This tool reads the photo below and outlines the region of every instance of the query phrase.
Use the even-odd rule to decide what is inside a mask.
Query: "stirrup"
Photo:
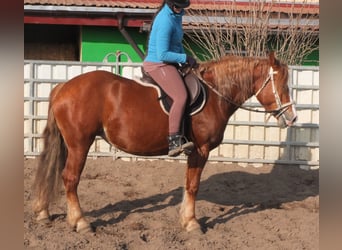
[[[184,136],[177,134],[168,137],[169,143],[169,149],[168,156],[173,157],[177,156],[184,152],[187,155],[189,155],[194,147],[194,146],[193,142],[189,142]]]

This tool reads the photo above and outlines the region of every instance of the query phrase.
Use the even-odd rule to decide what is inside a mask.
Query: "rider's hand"
[[[191,56],[187,55],[186,57],[186,61],[190,66],[192,68],[196,68],[198,65],[196,60]]]

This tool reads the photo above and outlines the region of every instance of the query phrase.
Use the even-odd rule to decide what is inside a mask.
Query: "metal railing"
[[[224,138],[220,146],[213,150],[210,155],[209,161],[218,161],[262,164],[267,163],[314,165],[319,165],[319,67],[297,67],[291,66],[289,83],[292,94],[295,101],[299,119],[295,126],[285,129],[278,128],[275,120],[267,122],[265,114],[255,113],[240,109],[232,116],[227,125]],[[64,82],[80,74],[95,70],[106,70],[114,73],[118,72],[129,79],[140,74],[141,63],[123,62],[84,63],[78,62],[24,60],[24,157],[34,157],[39,155],[42,149],[42,132],[45,126],[47,117],[48,99],[51,89],[59,83]],[[133,159],[150,158],[164,159],[169,157],[165,156],[155,157],[145,157],[130,155],[115,148],[100,138],[96,138],[89,152],[89,157],[108,156],[108,157]],[[249,107],[261,107],[254,97],[244,104]],[[177,160],[185,160],[184,156],[178,156]]]

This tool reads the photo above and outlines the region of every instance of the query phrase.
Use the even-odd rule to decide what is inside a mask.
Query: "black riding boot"
[[[169,149],[168,156],[173,157],[177,156],[183,152],[187,153],[185,154],[190,154],[192,149],[194,148],[194,146],[193,142],[191,142],[187,141],[185,137],[181,135],[177,134],[173,135],[168,136],[169,145]]]

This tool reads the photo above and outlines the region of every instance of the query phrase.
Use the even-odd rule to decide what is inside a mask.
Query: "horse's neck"
[[[223,84],[231,84],[229,91],[225,88],[218,88],[219,83],[213,78],[208,78],[204,79],[209,83],[210,82],[211,93],[214,98],[214,100],[217,104],[218,109],[219,109],[223,119],[227,121],[249,98],[253,96],[254,92],[254,85],[255,83],[250,84],[245,86],[241,86],[241,83],[232,84],[231,82],[226,82]]]

